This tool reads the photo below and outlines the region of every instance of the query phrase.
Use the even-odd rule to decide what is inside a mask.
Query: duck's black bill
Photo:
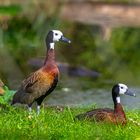
[[[71,43],[71,41],[63,36],[60,38],[60,41],[67,43]]]
[[[135,96],[133,97],[137,96],[132,92],[129,90],[127,90],[125,94],[131,96]]]

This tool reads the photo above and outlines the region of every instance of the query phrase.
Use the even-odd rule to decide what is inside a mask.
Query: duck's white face
[[[128,91],[128,87],[124,84],[119,83],[118,86],[119,84],[119,94],[124,94]]]
[[[123,94],[131,96],[136,96],[132,91],[128,89],[128,87],[124,84],[120,83],[116,85],[113,87],[112,94],[114,102],[116,100],[117,103],[120,103],[120,94]]]
[[[52,30],[53,34],[53,42],[60,41],[67,43],[71,43],[71,41],[65,37],[64,37],[62,32],[58,30]]]
[[[61,31],[57,30],[52,30],[53,34],[53,40],[54,42],[58,41],[62,38],[63,34]]]

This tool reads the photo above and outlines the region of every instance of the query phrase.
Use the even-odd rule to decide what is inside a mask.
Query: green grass
[[[134,140],[139,138],[140,140],[140,126],[138,126],[130,122],[124,127],[120,126],[116,126],[111,124],[103,123],[97,123],[85,121],[79,122],[81,121],[74,121],[73,118],[76,114],[83,112],[86,109],[78,108],[70,108],[66,107],[63,111],[60,111],[55,108],[42,108],[40,115],[36,115],[36,112],[33,111],[31,115],[28,112],[25,108],[17,107],[19,108],[8,107],[8,106],[4,108],[1,108],[0,113],[0,139],[3,140],[9,139],[12,140],[21,139],[19,140],[25,139],[23,140],[29,139],[38,140],[36,139],[42,140],[46,140],[44,139],[51,140],[76,140],[89,140],[93,139],[98,140],[121,140],[119,139],[128,140]],[[133,112],[128,112],[127,115],[128,116],[134,119],[136,119],[140,118],[140,111],[137,111]]]
[[[74,116],[75,116],[80,113],[84,112],[94,107],[96,106],[94,105],[91,107],[83,108],[79,107],[75,108],[65,107],[66,108],[58,107],[60,108],[52,107],[43,108],[42,106],[40,115],[37,115],[35,110],[33,110],[32,114],[29,114],[28,110],[27,109],[20,106],[10,106],[8,102],[10,101],[13,95],[14,91],[9,90],[6,86],[5,89],[6,92],[5,95],[0,97],[0,140],[35,140],[90,140],[125,140],[140,140],[140,126],[137,125],[132,122],[128,121],[128,124],[124,127],[120,125],[116,126],[112,124],[92,122],[86,121],[74,121]],[[126,111],[127,118],[131,118],[136,121],[140,123],[140,111],[135,110],[133,111]]]

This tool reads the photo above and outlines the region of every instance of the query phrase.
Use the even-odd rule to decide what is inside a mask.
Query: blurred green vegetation
[[[134,83],[140,82],[140,78],[136,75],[139,75],[140,53],[140,39],[139,41],[140,33],[140,28],[128,27],[116,28],[112,30],[112,32],[111,37],[109,41],[103,40],[102,36],[102,32],[99,26],[90,26],[79,24],[75,24],[71,33],[71,36],[73,44],[72,43],[73,48],[69,50],[70,55],[67,55],[67,53],[63,53],[68,60],[69,63],[77,65],[82,65],[88,67],[88,68],[96,70],[102,73],[102,78],[111,79],[116,79],[116,81],[120,81],[124,82],[126,81],[132,83],[136,84]]]
[[[0,6],[0,15],[6,14],[10,15],[14,15],[18,14],[21,10],[21,7],[18,5],[12,5],[8,6]]]
[[[72,43],[69,48],[61,46],[66,45],[60,43],[56,49],[57,57],[57,61],[67,62],[73,66],[84,66],[89,68],[93,70],[99,71],[102,75],[101,79],[107,79],[117,81],[121,81],[133,82],[135,83],[140,82],[140,79],[137,75],[139,74],[140,46],[140,28],[130,28],[128,27],[116,28],[112,30],[112,34],[110,40],[108,41],[103,40],[101,33],[101,28],[96,25],[91,26],[78,23],[72,23],[61,20],[58,15],[59,8],[54,12],[50,14],[45,13],[43,8],[38,12],[33,15],[29,12],[30,10],[28,6],[26,10],[17,6],[11,6],[8,11],[6,6],[1,8],[0,13],[7,14],[2,11],[6,11],[8,13],[19,13],[14,16],[10,17],[6,22],[0,21],[1,26],[0,31],[0,37],[2,41],[0,49],[1,51],[5,49],[9,52],[12,58],[16,63],[24,76],[29,74],[32,70],[28,64],[28,61],[33,58],[40,58],[44,59],[46,51],[45,44],[44,40],[47,33],[50,29],[59,29],[63,31],[66,36],[72,40]],[[7,76],[4,72],[0,70],[0,77],[6,81]],[[6,55],[4,59],[6,59]],[[2,65],[2,61],[0,64]]]
[[[8,106],[9,103],[10,105],[10,101],[11,101],[13,96],[15,92],[16,91],[11,90],[6,86],[4,86],[4,88],[5,92],[3,96],[0,96],[0,106],[4,105]]]

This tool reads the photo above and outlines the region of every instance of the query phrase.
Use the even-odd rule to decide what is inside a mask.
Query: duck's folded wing
[[[109,114],[113,112],[113,110],[109,108],[97,108],[99,109],[94,109],[82,114],[77,115],[76,118],[80,120],[83,119],[87,119],[99,121],[100,119],[100,121],[105,119]]]
[[[42,96],[39,94],[43,94],[41,95],[45,94],[48,89],[49,91],[49,87],[50,88],[54,78],[48,74],[45,74],[41,71],[36,71],[38,72],[33,73],[26,79],[22,82],[22,86],[21,86],[24,91],[30,94],[33,94],[37,93],[39,98],[39,96]]]
[[[29,104],[31,103],[38,98],[46,94],[52,86],[55,78],[55,76],[50,74],[50,73],[43,72],[42,69],[39,70],[33,73],[27,78],[22,82],[21,86],[15,94],[13,98],[13,104],[17,102],[22,103]]]
[[[35,73],[30,74],[30,76],[23,81],[22,82],[20,89],[21,89],[28,93],[32,93],[34,91],[34,87],[39,80],[40,78],[39,77],[40,73],[39,72],[35,72]]]

